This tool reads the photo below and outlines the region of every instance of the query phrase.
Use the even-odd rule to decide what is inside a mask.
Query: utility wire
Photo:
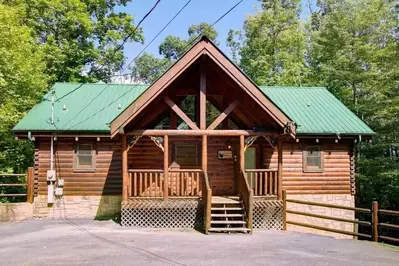
[[[161,0],[157,0],[157,1],[153,6],[145,15],[139,22],[133,30],[126,36],[125,37],[120,45],[115,49],[114,48],[113,55],[111,56],[115,56],[115,55],[124,45],[128,40],[137,30],[143,22],[153,11],[157,6]],[[57,100],[60,100],[76,91],[81,88],[84,83],[82,83],[82,84],[73,90],[64,95]],[[100,71],[105,66],[103,65],[96,71]]]
[[[240,0],[232,7],[227,11],[212,24],[205,29],[196,37],[186,45],[179,56],[179,57],[185,54],[186,50],[186,48],[190,46],[200,38],[205,32],[207,30],[211,28],[227,15],[233,10],[242,2],[245,0]],[[69,130],[81,124],[90,119],[107,108],[126,95],[139,85],[140,84],[137,84],[131,88],[116,99],[111,102],[107,105],[102,108],[98,111],[88,117],[80,122],[68,128],[67,130]],[[160,69],[166,64],[159,66],[159,70]],[[170,63],[173,64],[180,59],[180,58],[174,62]]]
[[[147,45],[143,48],[127,66],[123,68],[121,72],[125,71],[152,43],[172,22],[186,7],[192,0],[188,0],[184,6],[180,9],[164,27],[159,31]],[[93,103],[102,93],[112,85],[110,84],[109,84],[103,88],[88,104],[73,117],[66,123],[63,125],[65,126],[68,124],[79,115],[86,109],[87,109],[89,105]],[[83,84],[77,88],[77,89],[80,88]],[[76,89],[74,90],[70,92],[76,91]]]

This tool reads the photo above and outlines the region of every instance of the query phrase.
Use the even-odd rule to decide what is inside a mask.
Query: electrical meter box
[[[56,174],[55,170],[48,170],[47,173],[47,181],[56,181]]]
[[[55,196],[62,196],[63,194],[63,188],[56,188],[55,191]]]
[[[64,179],[58,179],[57,185],[59,185],[57,186],[61,188],[64,187]]]

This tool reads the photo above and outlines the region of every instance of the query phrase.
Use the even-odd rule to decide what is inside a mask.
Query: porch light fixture
[[[225,142],[225,146],[229,149],[233,148],[232,147],[232,144],[230,140],[228,140]]]

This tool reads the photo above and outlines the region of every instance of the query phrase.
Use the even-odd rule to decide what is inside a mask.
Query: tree
[[[132,74],[135,78],[135,79],[140,81],[144,83],[150,84],[166,70],[169,65],[170,59],[168,58],[161,59],[157,58],[152,55],[148,53],[143,53],[143,55],[139,57],[135,60],[135,65],[132,70]]]
[[[84,0],[18,0],[3,2],[7,5],[24,10],[24,24],[33,29],[38,43],[40,43],[44,52],[44,60],[46,64],[46,72],[50,77],[51,81],[81,81],[108,80],[109,76],[121,68],[125,59],[122,48],[116,51],[123,39],[134,31],[134,17],[124,12],[116,12],[116,7],[127,4],[128,0],[106,0],[102,1]],[[142,30],[138,29],[128,40],[137,42],[143,42]]]
[[[201,23],[197,25],[191,25],[188,30],[188,39],[184,40],[179,37],[168,35],[159,46],[159,54],[163,58],[158,58],[150,54],[146,53],[135,59],[135,64],[132,68],[132,74],[136,80],[141,80],[147,83],[151,83],[157,78],[175,61],[194,44],[196,40],[198,40],[200,36],[206,35],[211,40],[217,44],[216,37],[217,39],[218,34],[214,28],[207,23]]]
[[[44,73],[45,69],[43,49],[36,42],[33,31],[28,27],[24,25],[24,10],[0,4],[0,114],[0,172],[23,172],[27,167],[32,165],[33,157],[33,146],[30,142],[20,141],[16,141],[11,131],[12,128],[22,117],[40,98],[47,88],[47,77]]]
[[[244,24],[243,33],[230,31],[227,40],[228,44],[232,50],[233,59],[237,60],[238,54],[240,58],[239,65],[246,74],[259,85],[300,85],[306,81],[305,48],[305,32],[299,18],[300,10],[300,0],[263,0],[260,11],[256,14],[248,17]]]
[[[372,200],[378,200],[384,208],[396,209],[399,204],[398,168],[399,160],[398,146],[399,116],[399,77],[398,12],[395,8],[395,0],[365,0],[355,1],[345,0],[341,1],[325,0],[318,1],[319,9],[313,13],[310,28],[309,48],[311,75],[314,82],[326,86],[355,112],[368,123],[377,134],[372,144],[362,144],[358,146],[358,179],[359,184],[358,203],[362,206],[370,206]]]

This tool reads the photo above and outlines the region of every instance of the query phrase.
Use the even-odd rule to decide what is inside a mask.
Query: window
[[[303,152],[303,170],[306,172],[319,172],[323,171],[324,164],[323,161],[324,159],[323,152],[320,147],[321,146],[306,146]]]
[[[74,170],[82,170],[84,171],[89,170],[93,170],[94,172],[95,166],[95,151],[92,144],[77,144],[74,161]]]
[[[181,166],[198,166],[199,162],[198,157],[198,146],[196,145],[175,145],[175,161]]]

